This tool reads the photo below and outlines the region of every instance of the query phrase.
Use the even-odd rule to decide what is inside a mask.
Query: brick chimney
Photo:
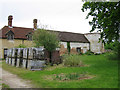
[[[36,30],[37,30],[37,19],[34,19],[33,22],[33,29]]]
[[[11,27],[12,27],[12,22],[13,16],[11,15],[9,16],[8,17],[8,26]]]

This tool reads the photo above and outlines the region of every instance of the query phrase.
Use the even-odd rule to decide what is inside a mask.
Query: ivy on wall
[[[67,48],[69,55],[70,53],[70,48],[71,50],[70,43],[71,42],[67,42]]]

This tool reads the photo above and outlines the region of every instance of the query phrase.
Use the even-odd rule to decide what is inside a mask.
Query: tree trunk
[[[52,56],[52,52],[50,50],[49,53],[50,57],[49,55],[50,59],[50,65],[53,66]]]
[[[49,52],[50,64],[52,61],[52,55],[50,51]]]

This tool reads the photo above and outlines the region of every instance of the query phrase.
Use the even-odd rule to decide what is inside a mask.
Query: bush
[[[115,45],[115,43],[113,42],[109,43],[110,44],[106,43],[105,45],[105,49],[108,50],[113,50]]]
[[[11,88],[7,85],[3,83],[2,84],[2,88],[8,88],[5,90],[11,90],[13,89],[9,89]]]
[[[106,55],[109,60],[118,60],[118,58],[117,54],[113,51],[111,52],[110,52]]]
[[[89,50],[84,54],[88,55],[92,55],[95,54],[91,51]]]
[[[114,50],[112,52],[107,55],[108,59],[113,60],[120,60],[120,43],[117,41],[116,41],[112,43],[113,45],[114,46],[110,48],[113,48],[110,50]],[[110,45],[111,45],[111,44],[110,43]]]
[[[117,42],[116,40],[115,44],[114,51],[116,55],[116,56],[120,61],[120,42]]]
[[[4,58],[0,58],[0,60],[6,60]]]
[[[64,66],[77,67],[83,66],[83,62],[80,60],[79,55],[64,55],[63,58],[63,62]]]
[[[16,48],[27,48],[27,46],[23,44],[18,45],[20,46],[16,46]]]

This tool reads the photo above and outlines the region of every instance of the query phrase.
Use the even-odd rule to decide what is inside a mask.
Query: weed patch
[[[79,67],[84,66],[84,65],[81,59],[78,55],[73,55],[75,54],[71,55],[65,55],[63,58],[63,62],[64,66],[73,67]]]
[[[54,81],[52,80],[59,81],[73,81],[74,79],[74,81],[78,80],[76,81],[80,80],[89,79],[93,78],[93,76],[88,74],[86,72],[82,73],[81,74],[79,73],[68,73],[70,74],[63,73],[59,74],[55,74],[43,77],[50,81]]]
[[[59,74],[54,74],[53,79],[54,80],[66,81],[71,80],[77,80],[89,78],[87,74],[85,73],[81,74],[77,73],[72,73],[66,74],[63,73]]]

